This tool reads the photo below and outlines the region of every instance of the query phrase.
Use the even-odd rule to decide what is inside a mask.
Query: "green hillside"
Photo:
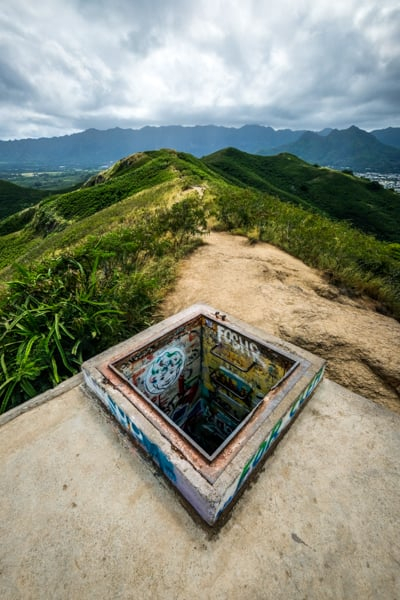
[[[244,234],[253,240],[265,240],[299,257],[306,263],[323,271],[327,279],[350,295],[370,297],[379,310],[400,319],[400,244],[379,241],[344,222],[334,221],[312,204],[310,194],[302,196],[296,190],[305,180],[310,187],[317,184],[299,177],[302,170],[314,173],[314,178],[326,171],[311,167],[292,157],[277,157],[281,172],[276,168],[267,176],[267,163],[257,171],[256,161],[265,159],[229,150],[204,160],[170,150],[139,153],[119,161],[114,166],[92,178],[78,190],[45,198],[38,204],[0,220],[0,413],[53,386],[77,371],[82,361],[144,328],[157,319],[157,307],[174,280],[178,261],[201,242],[201,236],[210,226]],[[342,194],[347,181],[353,186],[354,177],[328,172],[328,176],[339,176]],[[324,184],[327,190],[332,179],[327,178]],[[227,156],[229,165],[228,174],[224,160]]]
[[[258,156],[244,153],[232,148],[228,148],[204,158],[204,162],[224,177],[227,181],[244,186],[251,186],[261,191],[275,195],[281,199],[336,219],[347,221],[357,228],[382,240],[400,242],[400,196],[391,190],[386,190],[377,183],[355,177],[350,172],[344,173],[330,169],[311,165],[291,154],[282,154],[275,156]]]
[[[19,186],[7,181],[0,180],[0,220],[12,214],[38,203],[48,193],[41,191]]]

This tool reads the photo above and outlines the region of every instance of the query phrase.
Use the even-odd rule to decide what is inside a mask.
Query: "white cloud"
[[[400,126],[400,12],[394,0],[342,0],[302,0],[273,3],[263,0],[199,0],[195,3],[179,0],[101,0],[44,0],[34,5],[28,0],[15,0],[0,8],[0,139],[60,134],[92,126],[103,128],[114,126],[137,127],[148,124],[195,124],[208,123],[242,125],[248,122],[258,122],[275,127],[318,128],[329,126],[345,127],[353,123],[366,128]]]

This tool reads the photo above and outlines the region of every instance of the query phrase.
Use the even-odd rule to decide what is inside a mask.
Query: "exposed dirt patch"
[[[321,356],[327,360],[327,376],[345,387],[395,411],[400,414],[400,324],[395,320],[374,312],[366,301],[351,299],[334,287],[327,284],[319,272],[306,266],[299,260],[268,244],[262,243],[251,245],[242,237],[213,232],[205,238],[206,245],[202,246],[192,255],[183,261],[175,288],[167,297],[161,308],[162,317],[166,317],[194,303],[204,302]]]

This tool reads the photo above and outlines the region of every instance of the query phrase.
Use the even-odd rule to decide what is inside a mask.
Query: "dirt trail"
[[[395,411],[400,414],[400,324],[395,320],[377,313],[369,308],[367,303],[349,298],[334,287],[326,283],[319,272],[306,266],[299,260],[268,244],[262,243],[251,245],[242,237],[213,232],[205,238],[206,244],[182,262],[179,276],[175,288],[166,298],[161,308],[161,315],[166,317],[194,303],[205,302],[219,310],[228,313],[321,356],[327,360],[327,376],[338,383]]]

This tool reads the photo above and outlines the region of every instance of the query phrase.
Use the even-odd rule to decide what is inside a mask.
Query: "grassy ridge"
[[[390,190],[386,190],[376,183],[355,177],[349,172],[345,173],[311,165],[290,154],[283,154],[267,157],[247,154],[235,149],[227,149],[204,158],[206,164],[214,169],[229,182],[248,187],[252,187],[302,207],[338,220],[345,220],[357,228],[382,240],[400,242],[400,196]]]
[[[305,210],[267,195],[248,190],[222,195],[216,201],[215,214],[223,229],[248,235],[250,239],[269,242],[299,258],[306,264],[322,271],[330,282],[340,287],[351,296],[366,296],[378,302],[378,309],[400,320],[400,244],[382,242],[353,228],[345,222],[335,222],[322,215],[313,214]]]
[[[76,191],[44,199],[41,203],[25,212],[12,215],[7,219],[0,222],[0,269],[17,260],[27,264],[51,253],[66,249],[84,239],[89,231],[101,235],[123,221],[130,223],[136,210],[146,207],[174,201],[182,191],[217,177],[201,161],[189,155],[172,151],[159,151],[139,154],[120,161],[110,169],[89,180],[88,184]]]
[[[169,150],[145,152],[122,160],[106,171],[92,178],[81,189],[51,197],[42,201],[35,213],[31,215],[33,227],[38,233],[46,235],[64,228],[71,223],[91,216],[102,210],[144,190],[153,188],[169,181],[179,179],[189,187],[197,182],[202,181],[206,176],[210,179],[216,178],[211,170],[199,160],[189,155]],[[11,225],[16,225],[14,219]]]
[[[196,245],[200,233],[205,231],[207,217],[219,228],[248,235],[252,240],[267,240],[322,271],[331,282],[343,288],[351,295],[363,295],[374,299],[379,309],[400,319],[400,244],[380,241],[351,227],[349,223],[332,221],[319,209],[307,210],[305,202],[290,202],[292,191],[282,200],[262,189],[268,175],[260,171],[251,187],[243,182],[243,171],[253,178],[251,166],[239,157],[235,176],[220,175],[208,161],[204,162],[187,154],[164,150],[156,152],[141,153],[118,162],[110,169],[93,178],[80,190],[47,198],[37,205],[0,222],[0,265],[3,269],[0,301],[0,407],[3,411],[56,384],[78,370],[82,360],[127,337],[151,323],[157,306],[174,278],[177,260]],[[302,174],[302,161],[281,157],[283,173],[271,178],[274,191],[282,189],[286,180],[294,181],[296,168]],[[341,182],[353,178],[339,173]],[[323,170],[310,167],[314,176]]]

